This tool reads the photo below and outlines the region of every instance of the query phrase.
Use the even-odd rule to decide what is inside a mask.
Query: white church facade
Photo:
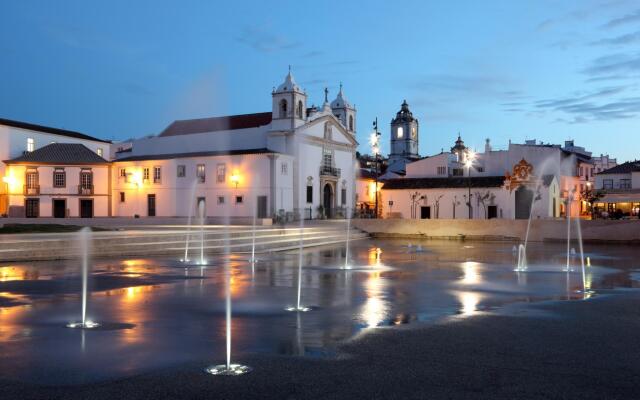
[[[134,141],[116,154],[112,170],[112,197],[116,216],[187,216],[193,213],[199,203],[204,202],[207,217],[236,219],[285,217],[290,220],[301,216],[306,219],[342,217],[353,208],[355,200],[356,108],[347,101],[341,87],[335,99],[329,104],[326,88],[324,102],[321,108],[307,107],[307,94],[299,87],[290,72],[282,83],[272,91],[271,112],[189,120],[175,121],[157,136]]]

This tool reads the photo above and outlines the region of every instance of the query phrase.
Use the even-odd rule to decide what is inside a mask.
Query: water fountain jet
[[[99,323],[87,319],[88,274],[89,272],[89,248],[91,233],[91,229],[88,227],[84,227],[79,231],[78,241],[80,248],[82,264],[82,318],[80,322],[70,322],[66,327],[73,328],[90,329],[100,327]]]
[[[232,322],[231,283],[231,261],[229,252],[230,236],[228,219],[225,223],[224,239],[225,283],[225,322],[226,344],[226,363],[207,367],[205,371],[210,374],[215,375],[220,375],[235,376],[244,374],[249,372],[253,369],[244,365],[231,363]]]

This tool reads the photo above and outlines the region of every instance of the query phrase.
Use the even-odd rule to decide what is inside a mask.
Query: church
[[[229,217],[232,222],[240,222],[249,218],[271,218],[279,216],[291,220],[301,216],[306,219],[343,217],[355,203],[356,108],[345,96],[342,85],[333,101],[329,102],[328,89],[324,90],[324,101],[321,107],[309,106],[307,93],[297,84],[290,70],[284,80],[271,94],[271,111],[259,113],[174,121],[157,136],[137,140],[118,146],[112,165],[112,196],[114,216],[186,216],[194,214],[198,204],[203,203],[205,215],[209,217]]]

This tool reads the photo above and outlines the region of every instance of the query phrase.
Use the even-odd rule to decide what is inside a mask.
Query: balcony
[[[38,185],[24,185],[23,187],[23,191],[24,195],[29,196],[39,195],[40,193],[40,186]]]
[[[332,167],[330,166],[324,165],[320,167],[320,175],[322,176],[326,176],[339,177],[341,172],[342,171],[338,168]]]
[[[81,195],[93,195],[94,191],[94,186],[92,185],[78,185],[78,194]]]

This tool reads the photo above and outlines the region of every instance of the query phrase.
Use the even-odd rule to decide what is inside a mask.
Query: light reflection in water
[[[465,316],[472,315],[478,311],[477,307],[482,297],[477,293],[473,292],[458,292],[458,299],[460,303],[460,313]]]
[[[375,327],[380,325],[386,318],[388,310],[388,304],[384,297],[384,291],[386,288],[387,284],[386,280],[382,277],[380,272],[371,272],[364,283],[364,287],[367,298],[361,309],[360,316],[366,327]]]
[[[469,261],[465,261],[467,262],[462,263],[463,272],[463,276],[461,280],[461,284],[473,285],[482,283],[482,278],[479,272],[479,264],[475,262]]]
[[[382,256],[382,250],[378,247],[373,247],[375,248],[370,248],[368,252],[368,262],[369,266],[374,266],[378,267],[382,265],[381,254]]]
[[[29,269],[25,267],[21,266],[8,266],[4,267],[0,267],[0,282],[5,282],[19,280],[36,280],[40,279],[40,273],[38,269]]]

